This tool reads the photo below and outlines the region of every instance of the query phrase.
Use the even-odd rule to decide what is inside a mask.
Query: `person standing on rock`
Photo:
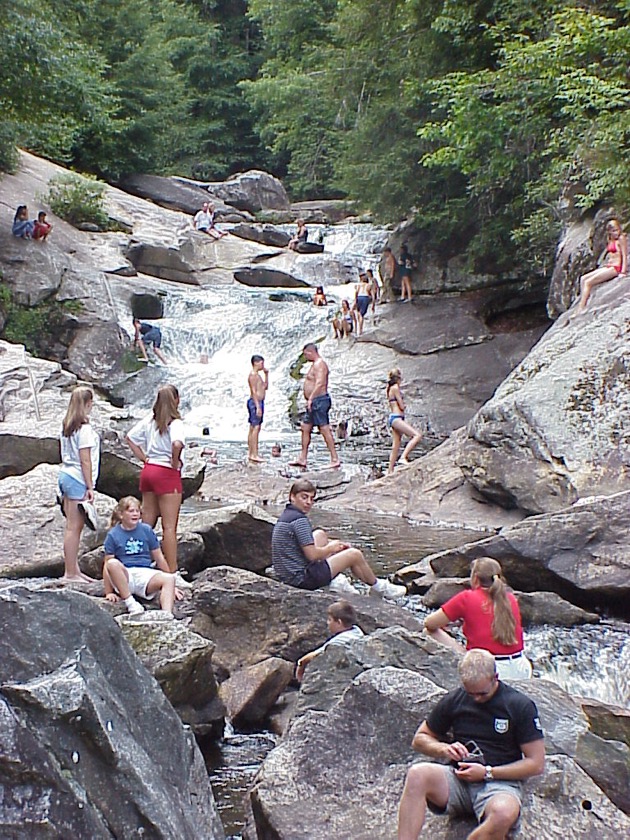
[[[413,749],[429,757],[449,761],[452,765],[416,763],[408,771],[398,813],[398,840],[417,840],[425,821],[427,805],[433,813],[454,816],[474,814],[480,825],[468,835],[469,840],[488,838],[505,840],[520,815],[522,781],[544,772],[545,760],[544,736],[535,703],[524,694],[501,682],[496,674],[494,657],[485,650],[470,650],[460,662],[459,671],[462,686],[442,697],[417,730],[412,741]],[[452,732],[452,741],[446,737]]]
[[[381,266],[381,276],[383,281],[382,300],[388,302],[393,301],[395,297],[393,289],[393,282],[396,276],[397,270],[397,263],[391,247],[385,247],[383,251]]]
[[[341,573],[349,569],[357,579],[368,585],[370,595],[394,600],[406,595],[406,587],[395,585],[384,579],[377,579],[361,551],[342,541],[330,539],[324,530],[313,531],[308,515],[314,503],[316,487],[307,479],[299,479],[290,487],[289,502],[274,527],[272,535],[272,562],[275,573],[282,582],[288,585],[311,591],[330,586],[335,592],[354,592],[352,586]]]
[[[448,625],[462,619],[467,649],[484,649],[493,654],[499,676],[503,680],[524,680],[532,678],[532,666],[524,653],[523,633],[519,605],[503,578],[501,565],[491,557],[481,557],[472,562],[469,588],[455,595],[425,619],[424,627],[435,640],[461,654],[464,650],[463,646],[443,629]]]
[[[140,490],[142,494],[142,521],[154,529],[159,516],[162,520],[162,549],[170,572],[177,572],[177,527],[182,498],[182,483],[181,474],[185,441],[184,425],[179,412],[179,392],[175,386],[170,384],[161,387],[158,391],[151,414],[133,426],[127,435],[126,440],[133,453],[143,464],[140,480]]]
[[[361,336],[363,331],[364,319],[372,301],[372,294],[370,282],[365,271],[361,271],[359,275],[359,281],[355,293],[355,299],[353,309],[356,314],[357,332],[357,336]]]
[[[318,427],[330,453],[332,469],[338,469],[341,465],[336,450],[329,419],[329,413],[331,406],[331,401],[328,391],[329,368],[324,360],[320,357],[316,343],[307,343],[302,350],[306,360],[312,363],[304,382],[304,396],[306,400],[306,410],[301,426],[302,445],[300,457],[289,465],[298,466],[306,470],[308,453],[313,427]]]
[[[408,435],[410,439],[403,452],[400,463],[404,465],[409,465],[409,456],[422,439],[422,433],[415,429],[405,421],[405,405],[400,385],[403,378],[400,369],[396,368],[389,371],[386,392],[389,410],[389,414],[387,424],[392,434],[392,448],[389,461],[388,474],[393,473],[398,456],[403,435]]]
[[[61,459],[62,463],[58,480],[59,500],[66,520],[63,547],[65,571],[62,580],[66,582],[93,581],[79,570],[78,551],[82,531],[88,516],[93,530],[95,526],[94,499],[94,488],[99,473],[100,453],[100,441],[89,420],[93,405],[93,392],[89,387],[79,386],[73,390],[63,423],[60,437]]]
[[[259,456],[258,448],[260,431],[264,415],[264,400],[269,384],[269,373],[265,366],[263,357],[255,354],[251,358],[252,370],[247,378],[250,390],[250,396],[247,402],[249,429],[248,436],[248,461],[255,463],[260,463],[264,460]]]
[[[401,282],[401,293],[400,300],[403,302],[411,302],[412,298],[411,273],[414,268],[417,268],[417,264],[411,253],[410,253],[406,244],[404,244],[401,249],[399,261],[399,271]]]

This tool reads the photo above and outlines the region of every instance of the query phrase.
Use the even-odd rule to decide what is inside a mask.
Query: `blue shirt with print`
[[[104,542],[105,555],[113,555],[127,567],[150,567],[152,563],[151,551],[159,547],[159,542],[152,528],[147,524],[140,522],[133,530],[126,530],[119,524],[109,531]]]

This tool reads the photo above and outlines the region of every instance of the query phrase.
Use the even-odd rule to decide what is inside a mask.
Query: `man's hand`
[[[459,762],[464,760],[468,757],[469,753],[468,749],[464,745],[459,742],[454,742],[450,744],[443,744],[444,750],[444,757],[451,761]]]
[[[256,413],[257,417],[261,417],[262,415],[262,410],[261,406],[258,406],[256,409]]]
[[[454,771],[456,776],[463,781],[468,782],[482,782],[485,778],[485,766],[477,762],[473,762],[469,763],[461,760],[458,767]]]
[[[339,540],[331,540],[326,547],[330,549],[330,553],[328,556],[338,553],[350,547],[350,544],[343,542]]]

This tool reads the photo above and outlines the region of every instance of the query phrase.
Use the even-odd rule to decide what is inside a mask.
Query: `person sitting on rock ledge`
[[[205,233],[215,239],[220,239],[227,235],[228,232],[220,231],[215,227],[216,215],[214,205],[206,202],[202,205],[202,209],[197,212],[193,219],[193,226],[197,231]]]
[[[295,251],[299,250],[299,245],[306,242],[308,237],[308,231],[304,219],[297,219],[296,223],[297,225],[297,231],[295,236],[288,242],[288,248]]]
[[[135,599],[135,595],[147,599],[153,599],[159,592],[161,609],[172,616],[174,602],[176,595],[175,574],[171,574],[157,537],[152,528],[141,520],[141,509],[139,501],[132,495],[121,499],[112,513],[111,526],[104,543],[105,557],[103,571],[105,598],[114,603],[122,599],[130,615],[144,613],[144,607]]]
[[[347,646],[355,640],[364,636],[363,630],[356,624],[357,616],[355,608],[346,599],[335,602],[328,607],[327,616],[327,623],[331,637],[320,647],[304,655],[298,660],[296,670],[296,679],[301,682],[303,678],[306,666],[330,646]]]
[[[544,736],[535,703],[524,694],[501,682],[496,673],[494,657],[488,651],[475,649],[465,655],[458,666],[462,686],[443,696],[415,733],[412,742],[413,749],[435,759],[449,760],[451,764],[416,763],[409,769],[399,807],[398,822],[398,840],[417,840],[424,824],[427,805],[433,813],[452,815],[475,814],[480,825],[468,835],[468,840],[487,838],[505,840],[520,815],[522,781],[544,772],[545,760]],[[452,732],[452,740],[446,737]]]
[[[18,238],[31,239],[34,228],[34,222],[29,220],[28,215],[28,209],[26,205],[20,205],[17,207],[12,226],[12,234]]]
[[[274,527],[272,537],[272,562],[275,573],[282,582],[291,586],[311,591],[330,586],[335,591],[339,592],[352,590],[351,585],[341,573],[348,569],[361,581],[368,585],[370,595],[394,600],[406,595],[406,587],[395,585],[384,579],[377,579],[360,550],[342,541],[329,539],[325,531],[319,529],[314,532],[307,516],[314,503],[316,491],[315,485],[307,479],[299,479],[292,484],[289,495],[289,502]]]

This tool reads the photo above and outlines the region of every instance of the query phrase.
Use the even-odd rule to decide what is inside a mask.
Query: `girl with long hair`
[[[89,581],[93,580],[80,571],[78,563],[78,552],[81,535],[86,519],[86,504],[91,505],[94,500],[94,487],[98,476],[100,457],[100,442],[98,436],[90,424],[89,417],[93,404],[93,392],[89,387],[79,386],[73,390],[60,434],[61,465],[58,481],[59,494],[63,513],[66,518],[63,548],[65,571],[62,579],[67,582]]]
[[[392,434],[392,448],[390,456],[388,473],[392,473],[397,460],[403,435],[408,435],[410,439],[403,452],[400,463],[405,465],[409,463],[408,457],[422,439],[422,433],[415,429],[405,421],[405,404],[400,386],[402,379],[401,369],[395,368],[389,371],[386,392],[389,410],[389,414],[387,424]]]
[[[581,276],[580,281],[580,295],[578,307],[578,311],[585,309],[594,286],[599,285],[628,272],[628,244],[626,234],[622,232],[621,223],[614,217],[606,224],[606,233],[607,241],[606,246],[599,260],[599,264],[597,268]]]
[[[165,385],[159,389],[151,413],[138,423],[128,432],[126,440],[133,453],[144,464],[140,478],[140,490],[142,494],[142,520],[153,529],[159,516],[162,520],[162,549],[170,572],[177,572],[177,526],[182,498],[182,486],[181,473],[185,440],[184,425],[179,414],[179,393],[175,385]]]
[[[517,600],[507,586],[499,562],[489,557],[482,557],[473,561],[471,568],[470,589],[458,593],[425,619],[424,627],[436,641],[461,653],[471,649],[485,649],[495,657],[498,676],[502,679],[530,679],[533,668],[523,652],[523,634],[520,612]],[[462,631],[466,639],[466,649],[442,628],[461,619],[463,623]]]

